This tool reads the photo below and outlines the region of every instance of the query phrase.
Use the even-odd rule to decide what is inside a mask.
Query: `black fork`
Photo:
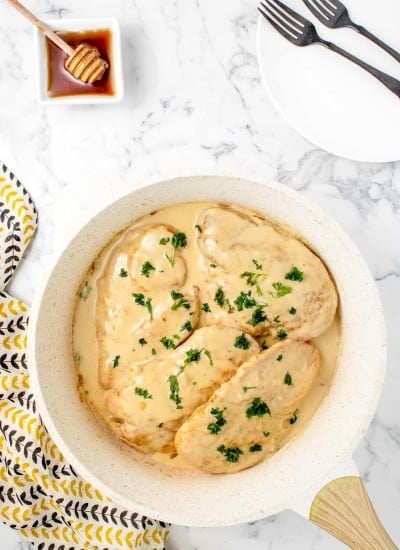
[[[341,1],[337,0],[303,0],[305,4],[319,21],[328,27],[334,29],[344,27],[348,27],[353,29],[379,46],[388,53],[400,63],[400,53],[396,51],[373,34],[364,27],[356,23],[351,19],[347,9]]]
[[[389,75],[379,70],[331,42],[325,40],[320,37],[312,23],[278,0],[263,0],[260,7],[258,9],[263,16],[282,36],[295,45],[301,47],[313,44],[319,44],[340,55],[358,65],[377,79],[398,97],[400,98],[400,81]]]

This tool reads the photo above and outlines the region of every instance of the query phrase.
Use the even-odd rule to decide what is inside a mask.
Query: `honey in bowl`
[[[112,58],[112,33],[110,29],[100,29],[75,32],[59,32],[58,34],[73,48],[84,42],[96,47],[99,51],[102,58],[108,62],[109,66],[102,79],[92,84],[85,83],[73,77],[65,67],[65,62],[67,58],[67,54],[46,38],[47,61],[48,71],[48,95],[53,98],[57,97],[86,94],[115,95],[113,71],[112,65],[110,61]]]

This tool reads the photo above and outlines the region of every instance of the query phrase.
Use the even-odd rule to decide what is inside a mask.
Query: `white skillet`
[[[351,457],[373,416],[380,394],[385,371],[386,341],[383,313],[375,284],[361,256],[351,241],[329,217],[298,194],[279,184],[263,184],[228,177],[207,176],[203,177],[186,177],[155,183],[148,181],[99,212],[59,252],[33,304],[29,329],[29,360],[31,377],[41,415],[52,437],[66,458],[85,478],[123,506],[148,516],[179,524],[195,526],[222,526],[257,520],[289,508],[309,517],[311,503],[320,489],[333,480],[342,478],[321,491],[312,508],[311,519],[348,543],[355,540],[363,550],[395,548],[375,517]],[[244,205],[292,226],[301,233],[325,262],[335,279],[340,297],[343,334],[338,371],[329,394],[303,434],[269,460],[236,475],[214,476],[182,470],[174,471],[133,459],[128,449],[117,441],[92,415],[78,397],[71,345],[71,326],[76,291],[87,269],[102,247],[118,231],[139,217],[152,211],[175,203],[202,200]],[[325,521],[325,502],[336,513]],[[352,530],[350,524],[361,521],[362,529]],[[347,526],[340,525],[343,517]]]

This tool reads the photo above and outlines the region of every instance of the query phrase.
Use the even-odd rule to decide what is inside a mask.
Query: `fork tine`
[[[318,17],[321,16],[325,19],[328,20],[331,18],[332,14],[328,13],[323,7],[319,5],[316,1],[312,0],[303,0],[305,5],[309,8],[312,13]]]
[[[279,0],[274,0],[274,4],[277,4],[285,14],[290,16],[296,22],[303,27],[309,22],[308,20],[284,4]]]
[[[291,24],[291,20],[288,19],[287,15],[283,14],[270,0],[264,0],[265,3],[261,2],[262,7],[267,11],[267,13],[277,21],[277,23],[284,27],[287,31],[293,35],[293,38],[298,38],[302,34],[303,30],[298,24],[296,29],[295,24]]]
[[[336,0],[320,0],[320,3],[330,10],[334,13],[335,12],[342,6],[341,2],[339,2]]]
[[[330,7],[331,6],[322,0],[311,0],[312,3],[321,14],[327,19],[329,19],[334,16],[334,10]]]
[[[300,31],[301,32],[303,31],[304,25],[302,25],[295,20],[279,6],[277,1],[272,2],[271,0],[263,0],[268,6],[270,11],[274,13],[275,16],[278,17],[287,24],[295,28],[296,32]]]
[[[295,37],[287,32],[286,29],[281,26],[273,19],[263,10],[259,7],[257,9],[261,14],[275,29],[276,30],[288,40],[292,42],[296,39]]]

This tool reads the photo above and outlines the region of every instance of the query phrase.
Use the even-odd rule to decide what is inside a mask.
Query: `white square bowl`
[[[38,101],[43,104],[50,105],[81,104],[97,104],[114,103],[120,101],[124,95],[124,88],[122,64],[122,58],[121,39],[119,23],[115,18],[89,18],[87,19],[61,19],[45,20],[45,22],[52,30],[77,32],[91,30],[110,29],[112,36],[112,40],[110,56],[110,65],[113,71],[113,81],[115,93],[113,95],[99,94],[80,94],[56,97],[50,97],[48,93],[48,61],[46,45],[46,37],[36,28],[34,29],[36,48],[36,71],[37,91]]]

